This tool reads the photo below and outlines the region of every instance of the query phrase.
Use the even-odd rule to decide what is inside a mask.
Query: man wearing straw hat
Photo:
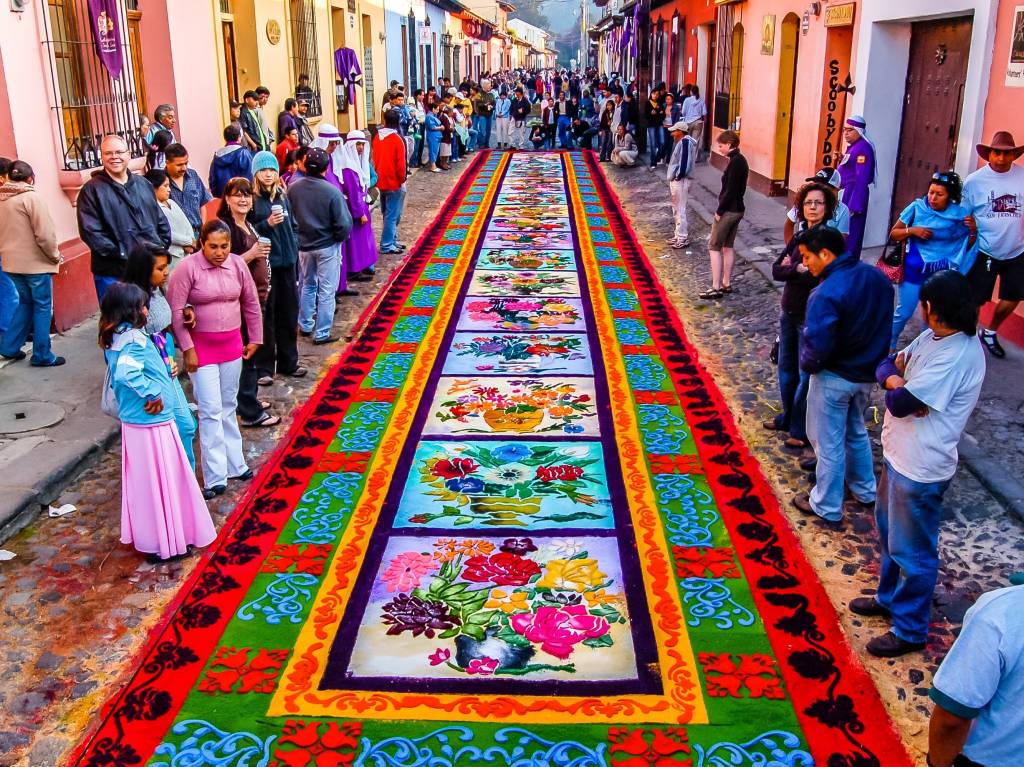
[[[991,144],[978,144],[975,149],[986,164],[968,176],[963,187],[963,204],[970,214],[965,222],[977,231],[978,252],[973,264],[961,264],[959,268],[967,274],[975,301],[980,307],[992,298],[997,276],[999,280],[998,300],[988,329],[978,334],[988,351],[997,358],[1005,358],[1005,352],[998,340],[997,329],[1013,313],[1024,296],[1024,167],[1014,163],[1024,152],[1024,145],[1017,145],[1009,131],[995,132]]]

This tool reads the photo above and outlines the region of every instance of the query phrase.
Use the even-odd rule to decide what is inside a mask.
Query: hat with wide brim
[[[983,160],[988,161],[989,153],[993,150],[1008,151],[1012,153],[1016,159],[1024,155],[1024,145],[1016,145],[1012,134],[1007,131],[998,131],[994,135],[990,144],[977,144],[976,149],[977,153]]]

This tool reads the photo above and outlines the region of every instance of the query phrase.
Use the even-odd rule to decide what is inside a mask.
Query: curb
[[[71,452],[56,464],[47,475],[41,478],[31,487],[11,488],[8,495],[0,500],[0,543],[9,539],[32,523],[42,512],[45,506],[54,501],[77,476],[87,469],[118,441],[120,434],[119,422],[111,420],[109,427],[93,439],[81,442],[81,449]]]

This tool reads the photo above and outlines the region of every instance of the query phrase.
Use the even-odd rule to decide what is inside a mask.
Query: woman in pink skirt
[[[122,429],[122,543],[132,544],[153,562],[185,556],[190,546],[206,546],[216,538],[216,531],[175,426],[173,405],[175,396],[170,373],[156,346],[143,330],[148,316],[148,295],[135,284],[116,283],[107,289],[101,307],[99,342],[104,350]]]

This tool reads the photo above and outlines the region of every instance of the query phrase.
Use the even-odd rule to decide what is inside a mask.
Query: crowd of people
[[[189,150],[177,139],[175,107],[163,103],[138,128],[149,148],[144,176],[129,172],[129,146],[120,135],[107,135],[100,146],[100,167],[82,189],[77,202],[79,234],[87,247],[100,310],[99,339],[107,365],[103,407],[122,422],[122,540],[157,561],[180,557],[217,535],[205,503],[254,475],[244,457],[241,428],[269,427],[281,422],[258,393],[278,376],[300,377],[299,336],[317,345],[333,343],[335,306],[373,276],[378,255],[405,252],[397,236],[412,168],[442,174],[477,149],[592,149],[603,163],[664,169],[674,218],[669,245],[678,251],[691,243],[685,208],[708,112],[697,86],[657,84],[642,95],[634,82],[592,72],[517,70],[416,90],[410,98],[394,80],[384,95],[374,136],[321,121],[314,135],[307,118],[309,89],[301,82],[274,122],[265,115],[271,92],[261,86],[230,105],[230,119],[205,181],[190,165]],[[995,331],[1024,298],[1024,217],[1005,201],[1024,199],[1024,168],[1014,163],[1024,152],[1005,131],[976,148],[985,165],[963,180],[953,171],[937,173],[893,225],[890,244],[876,267],[861,261],[865,219],[876,168],[865,119],[855,115],[845,123],[846,152],[837,168],[823,167],[800,188],[782,226],[787,245],[772,265],[773,278],[784,284],[775,350],[782,410],[763,427],[779,433],[813,479],[812,490],[792,500],[798,510],[838,526],[847,503],[873,508],[881,541],[878,592],[848,605],[856,615],[888,619],[892,627],[866,645],[874,656],[893,657],[924,648],[938,566],[940,504],[958,465],[957,444],[979,397],[989,354],[1006,356]],[[993,764],[1002,747],[992,727],[1007,714],[998,696],[1024,678],[1024,639],[1006,626],[1024,601],[1020,590],[984,597],[969,615],[963,636],[936,678],[932,765]],[[51,349],[52,277],[61,263],[54,226],[26,162],[0,160],[0,356],[24,360],[23,344],[31,337],[33,367],[65,364]],[[726,130],[715,136],[716,150],[727,159],[708,246],[712,284],[699,297],[714,302],[733,293],[732,273],[749,172],[737,132]],[[864,418],[874,384],[884,389],[883,466],[877,479]],[[991,298],[998,277],[999,299],[989,328],[978,330],[979,308]],[[900,340],[910,318],[919,311],[926,328],[904,346]],[[203,484],[197,482],[194,437],[198,431]],[[371,212],[378,207],[383,221],[377,236]],[[191,406],[178,367],[191,379]]]

